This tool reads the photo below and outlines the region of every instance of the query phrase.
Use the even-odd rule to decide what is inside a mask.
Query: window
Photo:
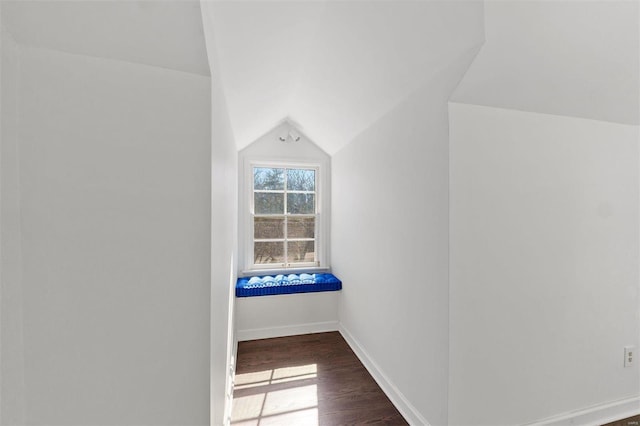
[[[251,215],[251,227],[252,269],[277,269],[319,266],[318,246],[319,224],[318,206],[319,200],[318,184],[319,180],[319,166],[301,166],[252,164],[252,194],[250,207]]]

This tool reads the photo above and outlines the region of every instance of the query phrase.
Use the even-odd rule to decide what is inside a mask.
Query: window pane
[[[254,264],[263,264],[284,263],[284,242],[254,242]]]
[[[284,169],[272,168],[264,168],[256,167],[253,169],[254,173],[254,190],[284,190]]]
[[[284,214],[284,193],[254,193],[254,200],[255,214]]]
[[[254,239],[284,239],[284,218],[276,218],[254,217]]]
[[[288,242],[288,262],[292,263],[313,262],[315,261],[315,241],[296,241],[294,242]]]
[[[315,238],[315,220],[314,216],[309,218],[288,218],[287,228],[288,238]]]
[[[294,214],[315,214],[315,194],[310,194],[288,193],[287,196],[287,212]]]
[[[299,169],[287,169],[287,189],[297,191],[315,191],[315,170]]]

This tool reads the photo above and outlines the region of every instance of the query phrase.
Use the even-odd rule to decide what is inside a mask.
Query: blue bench
[[[292,274],[286,275],[246,277],[238,278],[236,285],[236,297],[247,297],[271,295],[314,292],[337,291],[342,289],[342,283],[335,275],[326,273],[318,274],[306,274]]]

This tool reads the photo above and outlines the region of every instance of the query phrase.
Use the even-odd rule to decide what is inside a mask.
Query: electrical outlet
[[[631,367],[635,364],[636,353],[636,349],[635,346],[628,346],[624,347],[624,368]]]

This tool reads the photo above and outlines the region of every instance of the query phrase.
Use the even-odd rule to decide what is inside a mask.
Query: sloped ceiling
[[[484,39],[483,18],[483,3],[479,1],[425,1],[280,1],[212,1],[212,18],[220,72],[236,142],[240,150],[254,141],[284,119],[298,123],[301,130],[328,153],[333,154],[400,102],[456,57],[481,43]]]
[[[634,125],[640,125],[640,3],[636,1],[613,0],[609,1],[493,1],[486,2],[486,43],[453,96],[452,101],[543,113],[578,117]]]
[[[53,49],[73,53],[128,61],[205,75],[210,75],[206,45],[213,46],[215,69],[219,71],[231,123],[238,149],[242,149],[285,120],[298,124],[299,130],[332,155],[426,82],[441,69],[464,53],[477,48],[484,40],[484,5],[481,0],[345,1],[225,1],[201,0],[204,17],[198,0],[81,0],[2,0],[3,24],[20,44]],[[206,19],[207,36],[202,28]]]
[[[30,46],[48,48],[65,52],[121,60],[209,76],[209,70],[199,0],[163,1],[134,0],[114,1],[2,0],[2,22],[18,43]]]

